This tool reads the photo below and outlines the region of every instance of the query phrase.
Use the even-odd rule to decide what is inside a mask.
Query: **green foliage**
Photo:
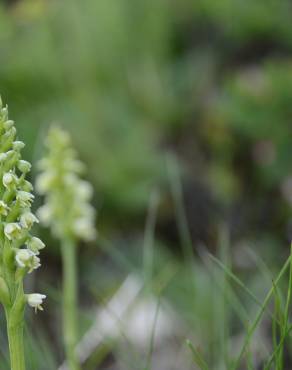
[[[88,160],[93,177],[109,201],[117,208],[120,203],[127,208],[139,209],[146,202],[145,191],[154,179],[158,179],[161,166],[156,160],[155,149],[156,144],[151,140],[155,134],[151,128],[161,113],[159,109],[154,110],[154,117],[145,117],[142,111],[153,107],[147,100],[153,101],[153,92],[157,83],[157,59],[162,60],[167,51],[167,17],[161,4],[152,1],[145,3],[143,8],[135,10],[129,1],[116,2],[87,0],[82,5],[77,1],[46,3],[34,13],[29,2],[21,3],[11,18],[7,19],[7,14],[2,10],[2,18],[6,20],[11,31],[3,35],[2,49],[1,54],[3,58],[0,73],[1,86],[7,97],[16,96],[17,111],[13,112],[17,118],[21,114],[23,125],[23,133],[30,142],[37,140],[36,130],[27,130],[26,127],[38,128],[41,123],[48,123],[52,120],[60,120],[75,134],[84,157]],[[28,110],[28,101],[34,101],[34,110]],[[132,202],[127,199],[127,193],[132,193]],[[82,134],[77,132],[82,121]],[[145,85],[141,92],[141,84]]]
[[[41,157],[46,126],[56,121],[69,130],[100,198],[95,201],[97,208],[101,209],[100,228],[107,233],[115,248],[101,238],[101,252],[83,248],[81,258],[80,283],[84,289],[82,299],[98,287],[107,298],[119,283],[122,275],[132,271],[145,273],[140,263],[145,213],[153,187],[161,189],[161,203],[157,218],[158,235],[156,269],[162,269],[171,260],[170,272],[179,271],[166,289],[166,296],[197,336],[194,341],[205,348],[192,347],[192,352],[199,366],[220,366],[227,361],[219,352],[226,347],[226,325],[232,327],[231,338],[249,330],[246,321],[251,318],[268,287],[258,267],[245,266],[241,259],[242,245],[251,244],[272,271],[267,279],[269,283],[288,251],[286,247],[291,236],[291,104],[292,94],[291,63],[292,37],[290,1],[262,0],[181,1],[153,0],[136,1],[132,0],[55,0],[20,0],[8,6],[0,4],[0,91],[11,104],[10,111],[17,121],[20,135],[28,145],[24,150],[26,157],[35,162]],[[229,264],[213,276],[212,264],[198,262],[192,251],[204,242],[213,252],[222,219],[231,231],[230,254],[237,259],[232,272]],[[285,331],[278,321],[287,320],[277,292],[287,292],[285,283],[272,291],[275,299],[274,344],[275,350],[272,361],[281,361],[282,355],[277,349]],[[169,150],[178,156],[177,170],[182,172],[182,185],[168,167]],[[49,273],[54,281],[58,260],[51,250],[46,254],[52,259]],[[224,311],[227,298],[222,299],[218,292],[224,284],[232,313]],[[249,369],[254,369],[252,341],[248,346]],[[239,271],[239,282],[248,281],[240,294],[234,278]],[[183,250],[183,256],[164,252],[164,247]],[[109,270],[103,259],[116,259]],[[215,287],[212,278],[223,283]]]

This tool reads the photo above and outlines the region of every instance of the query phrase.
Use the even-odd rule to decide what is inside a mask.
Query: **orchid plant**
[[[31,230],[34,224],[38,223],[38,219],[31,211],[31,206],[34,199],[32,192],[33,186],[26,178],[31,169],[31,164],[22,159],[21,151],[25,145],[22,141],[17,141],[17,133],[14,122],[8,118],[8,107],[3,105],[1,98],[0,101],[0,218],[0,301],[3,306],[6,316],[11,368],[13,370],[25,370],[25,361],[23,341],[24,313],[26,304],[37,310],[43,310],[42,304],[46,296],[38,293],[26,294],[23,285],[25,276],[41,266],[39,257],[40,251],[46,246],[40,239],[32,235]]]
[[[79,370],[80,366],[77,359],[75,349],[77,342],[78,333],[76,313],[77,303],[77,261],[76,263],[77,246],[79,241],[84,241],[86,242],[94,240],[96,236],[95,224],[95,209],[90,205],[90,201],[93,195],[93,188],[89,182],[85,181],[80,178],[84,171],[84,164],[77,159],[77,154],[72,145],[70,135],[65,131],[58,127],[52,127],[49,131],[46,142],[47,150],[46,156],[40,161],[39,166],[41,172],[38,177],[36,183],[37,191],[44,196],[44,205],[39,209],[37,214],[43,225],[50,227],[53,235],[60,241],[61,247],[63,267],[63,328],[66,354],[68,366],[72,370]]]

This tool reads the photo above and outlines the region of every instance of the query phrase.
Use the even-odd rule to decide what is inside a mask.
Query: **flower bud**
[[[3,185],[9,190],[11,190],[16,186],[17,182],[17,177],[12,172],[8,172],[3,175]]]
[[[22,184],[22,189],[25,191],[29,192],[33,191],[33,186],[29,181],[25,180]]]
[[[20,217],[20,224],[23,228],[30,229],[31,229],[34,223],[39,223],[39,221],[35,215],[33,213],[29,212],[24,212]]]
[[[2,137],[1,145],[1,149],[3,153],[4,152],[10,148],[13,142],[16,135],[16,131],[15,127],[13,127],[7,131],[6,132]]]
[[[27,161],[23,160],[19,160],[18,164],[17,165],[18,169],[23,173],[28,173],[31,169],[31,164]]]
[[[22,236],[22,230],[19,224],[17,223],[9,223],[5,225],[4,230],[5,236],[10,240],[16,240],[21,238]]]
[[[14,141],[13,144],[13,150],[19,151],[23,149],[25,146],[25,144],[21,141]]]
[[[12,169],[14,169],[15,166],[18,161],[19,157],[19,153],[13,150],[10,150],[6,152],[7,157],[4,166],[4,170],[8,171],[7,172]]]
[[[0,215],[3,216],[7,216],[8,214],[9,208],[7,204],[3,201],[1,199],[0,204]]]
[[[45,248],[45,244],[40,239],[36,237],[33,237],[26,243],[28,248],[34,253],[37,255],[39,254],[39,250]]]
[[[41,305],[43,304],[44,299],[46,299],[46,295],[36,293],[32,294],[28,294],[27,297],[27,301],[30,306],[34,308],[36,313],[38,309],[42,311],[43,311],[43,309]]]

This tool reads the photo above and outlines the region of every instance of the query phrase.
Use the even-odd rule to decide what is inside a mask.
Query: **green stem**
[[[23,339],[24,314],[26,299],[23,290],[23,276],[19,279],[17,279],[14,268],[14,254],[8,243],[4,243],[3,254],[4,269],[3,274],[4,276],[1,281],[1,296],[5,311],[7,326],[7,332],[9,347],[11,367],[11,370],[25,370],[25,361]]]
[[[25,370],[25,359],[24,355],[23,336],[23,320],[18,324],[17,325],[11,324],[11,318],[9,313],[7,313],[7,330],[9,346],[10,357],[11,365],[11,370]]]
[[[76,251],[76,245],[73,241],[68,239],[63,241],[62,246],[63,270],[63,329],[67,362],[70,370],[80,370],[80,366],[76,354],[75,349],[77,342],[77,335],[78,331],[77,326],[77,315],[76,311],[77,307],[77,274]]]

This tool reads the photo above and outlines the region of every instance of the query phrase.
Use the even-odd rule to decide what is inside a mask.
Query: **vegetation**
[[[161,314],[171,311],[180,323],[167,340],[160,342],[160,316],[148,323],[153,335],[139,348],[137,336],[131,335],[130,323],[118,338],[105,338],[81,367],[87,370],[108,367],[132,369],[267,369],[290,369],[292,363],[290,329],[291,270],[290,261],[292,184],[291,175],[291,105],[292,91],[291,68],[291,4],[289,0],[247,0],[243,2],[225,0],[215,3],[209,0],[187,1],[78,0],[19,0],[0,3],[0,91],[16,121],[19,135],[26,144],[21,154],[33,164],[28,180],[37,185],[35,168],[41,157],[50,158],[58,147],[51,144],[44,150],[49,125],[56,123],[70,133],[74,145],[87,169],[86,176],[94,188],[93,206],[98,212],[98,239],[89,241],[74,236],[74,256],[78,262],[77,290],[79,294],[77,317],[79,329],[73,342],[81,339],[94,324],[97,311],[105,307],[128,276],[136,276],[144,287],[139,300],[154,299]],[[42,255],[43,268],[39,270],[37,280],[26,279],[27,291],[42,291],[47,297],[44,312],[37,316],[26,313],[25,345],[27,369],[56,370],[66,356],[59,324],[61,320],[63,247],[64,233],[56,231],[67,218],[69,207],[61,207],[63,198],[59,189],[61,215],[49,229],[40,225],[36,231],[47,246]],[[0,333],[0,370],[9,369],[6,336]],[[48,203],[47,193],[35,198],[35,210]],[[52,168],[62,168],[65,162],[59,156]],[[4,312],[0,317],[1,327],[5,327]],[[49,172],[42,165],[41,172]]]

